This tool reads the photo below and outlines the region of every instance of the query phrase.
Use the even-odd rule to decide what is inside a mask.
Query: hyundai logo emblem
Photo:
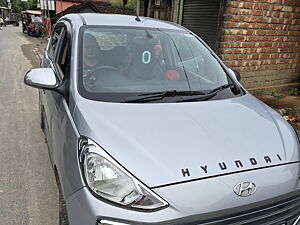
[[[235,184],[234,190],[233,188],[235,194],[241,197],[246,197],[252,195],[256,190],[256,185],[252,182],[244,181],[242,182],[241,182],[236,185]]]

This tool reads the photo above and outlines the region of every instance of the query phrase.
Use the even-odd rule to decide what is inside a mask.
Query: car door
[[[70,40],[68,39],[67,30],[64,24],[60,22],[55,28],[50,41],[47,51],[46,55],[43,61],[43,66],[52,68],[52,69],[61,83],[67,82],[69,76],[70,66]],[[62,110],[63,106],[63,102],[68,102],[67,96],[57,92],[48,90],[44,90],[41,92],[41,96],[44,112],[44,124],[45,134],[49,150],[50,159],[52,163],[54,163],[53,159],[54,155],[54,147],[58,141],[56,133],[57,133],[59,129],[63,129],[61,125],[62,118],[66,116],[65,114],[65,110]]]
[[[63,26],[57,41],[53,55],[45,59],[44,65],[46,66],[48,62],[50,67],[51,67],[60,81],[61,83],[59,90],[53,91],[46,90],[43,94],[43,100],[45,111],[45,120],[47,120],[47,131],[45,131],[51,160],[60,181],[61,187],[63,192],[63,196],[67,197],[75,191],[83,186],[79,168],[78,169],[77,147],[79,135],[69,108],[69,85],[71,77],[72,59],[72,38],[71,25],[66,21],[62,24],[58,24],[58,26]]]

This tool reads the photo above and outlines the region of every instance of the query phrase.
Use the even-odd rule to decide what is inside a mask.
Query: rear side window
[[[50,43],[48,51],[49,56],[53,61],[54,57],[54,54],[57,47],[58,42],[63,28],[63,26],[56,26],[51,37]]]

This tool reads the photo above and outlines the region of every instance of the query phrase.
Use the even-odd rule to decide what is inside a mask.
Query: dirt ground
[[[300,108],[300,96],[287,96],[281,99],[274,98],[273,96],[258,96],[258,98],[273,108],[277,109],[290,107],[295,108]]]
[[[284,97],[283,98],[275,97],[271,95],[269,95],[257,96],[257,97],[271,107],[278,111],[282,113],[282,110],[286,116],[290,116],[290,118],[294,117],[299,121],[297,122],[293,122],[289,121],[292,126],[297,130],[298,134],[300,134],[300,95],[296,96],[289,96],[284,94],[280,94]]]

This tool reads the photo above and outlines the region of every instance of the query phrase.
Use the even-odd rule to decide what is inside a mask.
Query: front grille
[[[205,221],[196,224],[207,225],[294,225],[297,219],[300,215],[300,196],[288,200],[263,207],[254,209],[252,210],[237,214],[234,214],[230,216],[216,218],[211,221]],[[190,222],[189,225],[193,225]],[[300,224],[300,222],[296,224]]]
[[[173,222],[169,221],[154,223],[149,223],[134,221],[123,221],[107,218],[99,218],[103,223],[99,222],[98,225],[104,224],[123,225],[300,225],[300,194],[286,199],[269,204],[257,203],[255,204],[263,204],[260,206],[255,208],[253,205],[248,205],[251,209],[244,211],[240,211],[235,213],[213,212],[208,215],[198,215],[203,218],[204,216],[208,219],[197,220],[191,219],[190,222],[182,222],[178,223],[175,219]],[[117,222],[108,222],[110,221],[119,221]],[[233,208],[235,209],[230,210],[237,210],[237,208]],[[211,216],[213,215],[219,215],[217,216]]]

